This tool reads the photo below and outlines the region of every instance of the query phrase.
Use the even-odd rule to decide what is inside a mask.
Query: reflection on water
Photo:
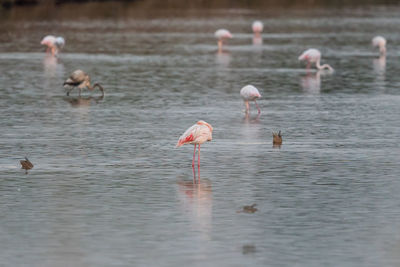
[[[224,52],[218,52],[216,55],[216,61],[217,65],[225,68],[229,67],[231,60],[231,56],[230,52],[222,51]]]
[[[385,91],[386,84],[385,80],[386,64],[386,55],[379,55],[381,56],[377,59],[373,59],[373,68],[375,75],[375,81],[376,89],[380,91]]]
[[[321,76],[329,75],[333,75],[333,71],[325,70],[317,70],[314,74],[314,72],[307,71],[307,73],[305,76],[301,77],[301,86],[304,92],[311,94],[319,94],[321,90]]]
[[[212,190],[211,181],[207,179],[202,179],[200,183],[195,183],[192,181],[187,181],[181,180],[177,181],[179,197],[183,211],[189,217],[192,226],[192,230],[201,232],[201,238],[207,240],[211,240],[212,220]]]
[[[98,104],[100,102],[104,99],[104,96],[92,97],[94,96],[87,96],[85,97],[79,96],[77,97],[64,97],[63,99],[71,104],[72,107],[88,107],[94,104]]]
[[[260,119],[261,113],[259,113],[251,115],[250,112],[245,112],[244,121],[246,123],[259,123],[260,121]]]
[[[257,47],[261,46],[263,43],[263,39],[261,35],[254,35],[253,38],[253,45]]]

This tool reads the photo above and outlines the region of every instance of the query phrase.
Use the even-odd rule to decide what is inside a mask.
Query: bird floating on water
[[[377,36],[372,39],[372,45],[375,47],[379,47],[379,50],[381,55],[385,55],[386,53],[386,39],[384,37],[380,36]]]
[[[102,86],[98,83],[96,83],[92,86],[91,87],[90,80],[90,76],[83,71],[81,70],[75,70],[70,76],[64,83],[63,86],[72,86],[72,88],[68,90],[67,95],[68,96],[71,91],[76,87],[78,87],[79,91],[79,97],[82,89],[87,88],[92,91],[93,91],[95,87],[98,87],[101,92],[102,92],[102,96],[104,96],[104,90]]]
[[[257,204],[253,204],[249,206],[244,206],[242,209],[237,211],[237,213],[242,213],[240,212],[247,213],[255,213],[258,209],[254,207],[258,205]]]
[[[329,65],[328,64],[320,65],[321,55],[320,51],[312,48],[305,51],[299,56],[298,60],[303,61],[307,61],[307,69],[310,69],[312,63],[316,63],[315,64],[318,69],[323,69],[327,68],[328,70],[333,71],[333,68]]]
[[[29,160],[26,156],[25,159],[26,160],[20,160],[20,163],[22,167],[21,168],[21,169],[25,169],[27,174],[28,170],[32,169],[34,166]]]
[[[277,132],[279,133],[274,133],[273,131],[272,135],[273,133],[273,145],[276,146],[276,145],[279,146],[282,144],[282,138],[281,131]]]
[[[220,29],[215,32],[215,37],[217,38],[218,42],[218,52],[222,52],[223,41],[227,39],[229,39],[233,38],[233,36],[228,30],[224,29]]]
[[[44,37],[41,42],[41,45],[46,45],[47,47],[46,53],[50,53],[54,56],[56,56],[60,50],[64,47],[65,43],[65,39],[62,37],[56,37],[52,35],[48,35]]]
[[[246,109],[246,114],[250,112],[250,108],[249,101],[254,101],[256,106],[258,110],[258,114],[262,113],[256,101],[256,99],[260,98],[261,96],[257,88],[252,85],[247,85],[241,89],[240,94],[243,99],[245,103]]]
[[[260,35],[263,30],[264,25],[263,24],[261,21],[254,21],[252,25],[252,29],[255,35]]]
[[[192,167],[194,168],[195,157],[196,149],[196,145],[198,145],[198,168],[200,168],[200,145],[207,141],[211,141],[212,139],[212,135],[213,127],[208,123],[202,120],[201,120],[186,130],[180,137],[176,146],[177,147],[179,147],[185,144],[194,144],[194,151],[193,156]]]

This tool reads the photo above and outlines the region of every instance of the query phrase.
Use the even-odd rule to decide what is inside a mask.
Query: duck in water
[[[21,169],[25,169],[27,174],[28,172],[28,170],[32,169],[34,166],[29,160],[26,156],[25,159],[26,160],[20,160],[20,163],[22,167],[21,168]]]

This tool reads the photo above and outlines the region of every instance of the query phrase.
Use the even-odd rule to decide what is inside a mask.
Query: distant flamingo
[[[65,44],[65,41],[63,37],[56,37],[52,35],[48,35],[44,37],[41,42],[41,45],[46,45],[47,47],[47,48],[46,52],[50,53],[54,56],[56,56],[58,54],[59,50],[63,48]]]
[[[256,104],[256,99],[260,98],[261,96],[257,88],[251,85],[247,85],[241,89],[240,94],[242,97],[245,103],[246,109],[246,114],[250,112],[250,108],[249,101],[254,101],[256,106],[258,110],[258,114],[262,113],[261,112],[261,111],[257,103]]]
[[[256,36],[260,36],[261,32],[263,31],[263,27],[264,27],[262,22],[260,21],[254,21],[252,25],[252,29],[254,33]]]
[[[201,120],[186,130],[182,136],[180,137],[176,146],[177,147],[179,147],[185,144],[194,144],[194,150],[193,157],[192,166],[194,169],[195,156],[196,150],[196,146],[198,143],[198,168],[200,168],[200,145],[207,141],[211,141],[212,139],[212,134],[213,128],[211,125],[204,121]]]
[[[329,65],[328,64],[320,65],[321,55],[320,51],[312,48],[305,51],[299,56],[298,60],[303,61],[307,61],[307,69],[310,69],[312,63],[315,63],[317,68],[320,69],[328,68],[330,71],[333,71],[333,68]]]
[[[380,36],[377,36],[372,39],[372,45],[375,47],[379,47],[380,53],[381,55],[385,55],[386,53],[386,40],[384,37]]]
[[[232,35],[228,30],[224,29],[220,29],[215,32],[215,36],[218,40],[218,52],[222,52],[222,48],[223,42],[225,39],[229,39],[234,37]]]
[[[104,96],[104,90],[102,86],[98,83],[95,83],[92,87],[90,83],[90,78],[88,74],[87,74],[81,70],[75,70],[70,76],[64,83],[63,86],[72,86],[72,88],[67,92],[67,96],[69,96],[69,93],[75,88],[73,87],[78,87],[79,91],[79,95],[81,94],[81,90],[85,88],[87,88],[92,91],[97,86],[102,93],[102,96]]]

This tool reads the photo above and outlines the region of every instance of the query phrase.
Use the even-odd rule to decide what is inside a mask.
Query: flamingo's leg
[[[311,67],[311,62],[309,61],[307,61],[307,67],[306,67],[308,71]]]
[[[198,146],[198,180],[200,183],[200,143]]]
[[[193,182],[195,185],[196,181],[196,177],[194,165],[192,169],[193,171]]]
[[[75,88],[73,87],[67,91],[67,96],[69,96],[70,92]]]
[[[221,53],[222,51],[222,44],[223,46],[222,40],[218,40],[218,52]]]
[[[250,106],[248,101],[245,101],[246,111],[244,112],[249,113],[250,111]]]
[[[258,114],[262,113],[261,112],[261,111],[255,99],[254,101],[256,106],[258,110]]]
[[[195,157],[196,148],[196,144],[194,144],[194,150],[192,164],[193,171],[194,171],[194,167]]]

